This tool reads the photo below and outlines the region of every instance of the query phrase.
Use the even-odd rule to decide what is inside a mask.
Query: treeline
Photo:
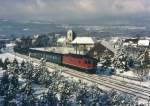
[[[27,48],[36,47],[46,47],[55,46],[56,45],[57,37],[54,33],[49,33],[51,34],[44,34],[32,36],[22,37],[23,38],[18,38],[15,43],[16,43],[16,46],[14,48],[15,51],[18,51],[23,53],[27,51],[29,49]]]
[[[1,99],[0,104],[2,104],[5,106],[78,106],[127,106],[131,106],[135,105],[137,101],[135,97],[122,93],[117,93],[117,92],[113,90],[109,91],[105,91],[101,89],[96,85],[87,85],[87,83],[83,83],[82,81],[76,81],[70,78],[68,78],[64,77],[61,73],[61,71],[57,70],[51,72],[47,69],[45,60],[41,60],[40,65],[35,65],[34,66],[32,62],[28,62],[22,61],[22,63],[18,63],[18,62],[15,58],[13,62],[8,61],[10,59],[6,59],[3,64],[4,65],[0,65],[3,69],[7,69],[4,71],[3,75],[0,81],[0,97]],[[36,84],[44,87],[48,90],[37,95],[36,92],[37,92],[34,86],[33,85]],[[20,82],[20,78],[25,80],[25,82]]]

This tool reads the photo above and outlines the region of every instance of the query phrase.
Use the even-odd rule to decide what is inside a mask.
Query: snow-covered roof
[[[42,51],[52,52],[64,54],[72,53],[76,53],[75,49],[71,47],[48,47],[46,48],[43,47],[39,48],[30,48],[30,49]]]
[[[123,42],[123,46],[129,46],[129,43],[125,42],[124,44]]]
[[[13,43],[8,43],[10,44],[6,44],[6,47],[13,47],[17,44]]]
[[[95,44],[96,42],[96,40],[94,38],[90,37],[77,37],[70,43],[75,44]]]
[[[112,37],[111,41],[112,43],[116,43],[121,39],[118,37]]]
[[[150,42],[149,40],[139,40],[138,43],[139,46],[149,46]]]
[[[57,42],[57,43],[61,43],[65,42],[66,38],[64,37],[62,37],[58,39]]]

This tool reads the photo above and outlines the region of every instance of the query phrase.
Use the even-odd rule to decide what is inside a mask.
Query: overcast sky
[[[109,19],[113,17],[121,17],[119,18],[126,17],[140,17],[145,16],[149,18],[150,10],[150,0],[0,0],[0,18],[19,19],[23,19],[21,20],[28,19],[35,19],[48,20],[56,22],[66,22],[81,21],[86,20],[87,22],[91,20],[98,19],[103,17],[104,18],[105,17]]]

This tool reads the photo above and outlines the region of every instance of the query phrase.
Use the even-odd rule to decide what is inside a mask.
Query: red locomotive
[[[85,55],[70,54],[64,54],[62,60],[63,65],[64,65],[75,68],[83,70],[91,73],[95,73],[95,70],[97,63],[96,59],[94,59]]]

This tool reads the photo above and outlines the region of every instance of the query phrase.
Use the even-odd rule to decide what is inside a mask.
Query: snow
[[[114,44],[115,43],[116,43],[121,39],[118,37],[112,37],[110,41]]]
[[[10,43],[5,45],[7,46],[5,47],[14,47],[15,45],[15,43]]]
[[[123,46],[129,46],[129,44],[130,43],[127,42],[123,43]]]
[[[75,44],[95,44],[96,43],[96,39],[95,39],[91,37],[77,37],[70,43]]]
[[[42,94],[47,92],[48,90],[48,88],[46,88],[40,85],[34,84],[32,84],[33,87],[35,91],[35,93],[33,94],[38,95],[39,98]]]
[[[138,81],[131,80],[126,78],[123,79],[122,77],[112,76],[112,77],[117,79],[120,80],[125,80],[127,82],[131,82],[137,84],[139,84],[140,87],[140,84],[144,86],[149,86],[150,88],[150,81],[142,82],[141,83]],[[1,57],[4,61],[5,58],[10,58],[8,59],[13,60],[15,58],[19,60],[17,61],[21,61],[24,60],[24,59],[14,55],[15,54],[7,53],[4,53],[0,54],[0,59]],[[34,93],[39,96],[38,97],[44,93],[42,92],[47,92],[48,89],[42,86],[35,84],[33,84],[33,88],[34,88],[36,92]],[[68,81],[70,79],[72,79],[76,81],[82,80],[82,82],[84,82],[88,84],[88,85],[92,85],[94,84],[90,82],[82,79],[80,79],[76,77],[72,77],[71,75],[64,73],[61,75],[65,75],[63,76],[68,77]],[[123,75],[132,76],[130,77],[135,76],[133,72],[131,71],[127,71],[129,72],[125,72],[121,74]],[[112,90],[109,88],[105,87],[101,85],[99,85],[100,88],[107,91],[108,90]],[[19,77],[19,82],[23,83],[24,81],[25,83],[25,80],[20,78]],[[0,75],[1,77],[4,71],[1,70],[0,73]],[[145,101],[140,101],[142,103],[146,102],[145,103],[147,102]],[[49,68],[49,69],[54,70],[54,69]]]
[[[149,46],[150,42],[149,40],[139,40],[138,43],[139,46]]]
[[[113,44],[109,44],[111,43],[105,40],[102,40],[101,43],[103,45],[113,52],[116,53],[117,49],[113,47],[115,46]]]
[[[125,78],[117,76],[111,76],[114,78],[123,80],[129,82],[137,84],[139,84],[139,86],[142,85],[143,86],[150,87],[150,72],[149,74],[146,78],[146,76],[144,77],[145,81],[142,82],[134,80],[131,80],[124,77]],[[133,78],[134,76],[134,78],[137,77],[138,78],[133,72],[132,70],[126,72],[120,73],[118,72],[122,70],[118,70],[117,74],[120,74],[121,76],[125,76]],[[147,77],[147,81],[146,79]],[[148,77],[149,77],[149,78],[148,79]]]
[[[64,43],[66,39],[65,37],[62,37],[58,39],[57,42],[58,43]]]
[[[39,96],[37,97],[40,97],[42,93],[43,95],[43,92],[47,92],[48,90],[48,88],[46,88],[40,85],[34,84],[33,83],[33,87],[35,91],[35,93],[34,94]],[[1,57],[3,61],[5,58],[9,58],[12,62],[14,58],[18,59],[18,63],[19,61],[22,62],[20,61],[25,60],[21,58],[10,53],[2,53],[4,54],[0,54],[0,59]],[[26,79],[24,79],[20,77],[19,78],[19,83],[21,84],[25,83]],[[2,76],[4,71],[5,73],[5,70],[2,70],[0,67],[0,79]]]
[[[22,62],[24,59],[14,55],[15,54],[9,53],[2,53],[1,55],[0,53],[0,57],[3,61],[7,58],[9,58],[10,61],[13,61],[15,58],[19,61],[17,62]]]
[[[128,72],[124,72],[123,75],[132,76],[130,77],[135,77],[135,73],[134,75],[133,71],[126,71]]]
[[[76,77],[70,75],[66,73],[62,73],[63,77],[64,75],[68,80],[70,80],[68,79],[73,80],[77,82],[82,81],[80,82],[85,83],[89,86],[92,86],[93,84],[93,83],[84,79],[83,79]],[[98,85],[98,87],[105,91],[109,91],[113,89],[106,87],[102,85]],[[95,85],[97,85],[96,83]]]
[[[23,59],[24,61],[26,60],[22,58],[14,55],[15,54],[7,53],[2,53],[4,54],[0,54],[0,59],[1,57],[3,61],[5,58],[9,58],[12,62],[15,57],[18,61],[19,62],[21,62]],[[126,78],[124,78],[124,80],[129,81],[127,82],[132,82],[138,84],[142,84],[144,86],[149,86],[150,88],[150,80],[148,81],[142,82],[142,83],[138,81],[131,80]],[[136,76],[132,71],[128,71],[123,73],[120,73],[118,72],[122,70],[117,70],[117,74],[123,75],[131,77],[136,77]],[[72,77],[71,75],[63,73],[64,76],[66,77],[70,77],[71,79],[71,77],[77,81],[82,80],[76,77]],[[48,67],[49,71],[54,71],[54,69],[53,68],[49,68]],[[115,78],[123,79],[123,78],[124,77],[116,77],[115,75]],[[35,65],[38,63],[34,63]],[[2,73],[1,71],[0,76]],[[149,75],[150,77],[150,74]]]

